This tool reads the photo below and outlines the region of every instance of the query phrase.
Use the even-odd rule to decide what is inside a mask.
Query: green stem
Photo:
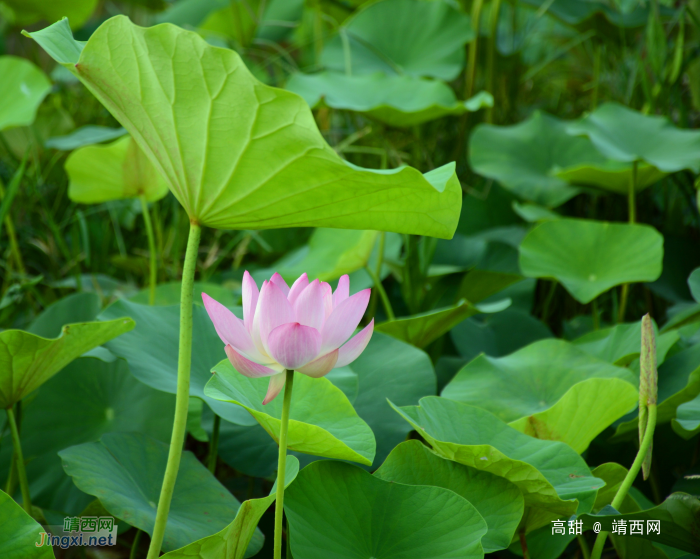
[[[590,559],[591,553],[588,543],[583,535],[580,534],[576,536],[580,547],[583,559]]]
[[[549,310],[555,293],[556,291],[557,281],[553,279],[549,290],[543,305],[542,317],[542,321],[545,323],[549,315]]]
[[[155,293],[157,282],[157,255],[154,232],[150,215],[147,202],[144,195],[139,196],[148,239],[149,249],[150,266],[149,293],[149,305],[155,305]]]
[[[529,551],[527,545],[526,538],[524,530],[519,532],[519,538],[523,555],[523,559],[530,559],[530,556]]]
[[[294,370],[286,370],[285,388],[281,421],[280,430],[276,496],[275,511],[274,552],[274,559],[281,559],[282,550],[283,508],[287,444],[287,433],[290,410],[294,376]]]
[[[637,184],[638,165],[638,161],[634,161],[633,166],[631,179],[629,183],[628,194],[628,221],[630,224],[634,224],[636,220],[636,211],[635,196]],[[623,284],[622,289],[618,318],[618,322],[622,323],[624,319],[628,297],[629,289],[629,284]]]
[[[137,555],[138,547],[142,532],[141,530],[137,529],[136,528],[136,533],[133,540],[129,558],[132,559],[136,559]]]
[[[385,250],[385,232],[379,232],[379,240],[377,256],[377,260],[376,273],[377,277],[381,277],[381,271],[383,264],[383,258]],[[374,317],[376,309],[377,299],[378,295],[376,293],[372,293],[368,311],[367,315],[370,319]]]
[[[375,272],[368,267],[370,266],[365,266],[365,269],[370,276],[373,281],[375,287],[380,296],[386,313],[389,320],[395,320],[395,315],[392,308],[388,297],[386,292],[383,287],[379,276],[377,276]]]
[[[17,270],[21,276],[26,276],[26,269],[23,262],[17,239],[15,227],[9,211],[7,211],[4,218],[4,221],[8,236],[11,251]],[[2,182],[0,179],[0,201],[4,200],[5,194]]]
[[[469,99],[473,94],[477,63],[478,44],[480,29],[480,22],[481,12],[483,5],[483,0],[474,0],[472,4],[471,15],[471,23],[474,34],[474,38],[469,47],[467,68],[464,87],[464,100]]]
[[[208,467],[210,471],[214,474],[215,472],[217,460],[220,425],[221,420],[220,416],[215,414],[213,427],[212,438],[210,444],[209,454],[208,459]]]
[[[596,299],[593,299],[592,304],[592,314],[593,326],[594,330],[598,330],[600,326],[599,311]]]
[[[495,59],[498,36],[498,26],[501,4],[501,0],[493,0],[491,5],[490,20],[490,33],[487,56],[487,84],[486,88],[488,92],[495,96],[494,78],[495,74]],[[488,123],[493,123],[493,106],[486,109],[485,121]]]
[[[202,228],[196,223],[191,221],[182,277],[180,305],[180,325],[177,388],[175,414],[167,463],[157,509],[154,528],[148,552],[147,559],[156,559],[159,555],[163,540],[171,501],[179,467],[186,431],[188,409],[192,344],[192,310],[193,286],[197,255]]]
[[[623,501],[637,476],[641,468],[652,442],[656,423],[657,411],[657,404],[648,404],[648,415],[647,424],[643,439],[634,461],[631,467],[619,488],[611,504],[613,508],[619,511]],[[607,532],[600,532],[597,537],[591,554],[590,559],[600,559],[601,557],[607,536]]]
[[[602,52],[602,47],[600,42],[596,42],[595,48],[594,71],[594,81],[592,94],[591,101],[591,110],[595,110],[598,104],[599,90],[600,72]],[[585,556],[584,559],[588,559]]]
[[[15,458],[15,463],[17,468],[24,509],[31,517],[31,502],[27,477],[23,455],[21,447],[19,431],[18,430],[14,412],[12,406],[6,410],[11,431]]]

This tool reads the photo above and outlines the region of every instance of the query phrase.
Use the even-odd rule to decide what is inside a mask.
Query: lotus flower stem
[[[529,551],[527,545],[526,536],[524,530],[523,530],[519,532],[519,538],[523,555],[523,559],[530,559],[530,556]]]
[[[642,466],[653,439],[653,434],[656,423],[656,404],[648,405],[648,420],[644,438],[634,461],[611,504],[614,509],[618,510],[627,494]],[[597,537],[591,555],[591,559],[600,559],[601,557],[607,536],[607,532],[601,531]]]
[[[201,233],[201,227],[191,220],[182,277],[180,303],[180,325],[177,388],[175,414],[167,463],[156,514],[156,518],[147,559],[156,559],[159,555],[165,532],[168,514],[181,458],[185,436],[188,410],[192,345],[192,308],[193,286],[197,255]]]
[[[20,441],[20,437],[13,408],[11,407],[6,410],[11,431],[12,440],[14,449],[15,462],[18,474],[24,509],[30,516],[32,510],[28,483],[23,455]]]
[[[584,559],[590,559],[591,553],[588,543],[583,535],[580,534],[576,536],[581,550],[581,554]]]
[[[208,459],[208,467],[212,474],[215,474],[216,465],[217,461],[218,447],[220,428],[220,424],[221,420],[220,416],[215,414],[213,426],[212,437],[210,444]]]
[[[288,369],[286,372],[286,379],[280,428],[279,447],[275,512],[274,555],[274,559],[281,559],[282,547],[283,508],[287,444],[287,434],[293,384],[294,375],[294,371]]]
[[[386,233],[382,231],[379,235],[376,272],[377,277],[381,278],[381,272],[383,265],[383,260],[385,249],[385,241]],[[371,318],[375,316],[376,307],[377,303],[377,294],[373,292],[370,302],[367,314],[368,317]]]
[[[139,196],[148,239],[149,249],[149,257],[150,261],[149,266],[149,305],[155,305],[155,293],[157,282],[157,257],[154,232],[147,202],[144,195]]]
[[[493,95],[495,95],[494,76],[495,78],[495,58],[498,39],[498,26],[501,7],[501,0],[494,0],[491,5],[489,27],[490,25],[490,35],[488,44],[487,59],[487,80],[486,90]],[[486,115],[485,120],[488,124],[493,122],[493,107],[488,107],[485,113]]]

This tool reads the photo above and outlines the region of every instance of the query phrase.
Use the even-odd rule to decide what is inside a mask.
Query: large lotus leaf
[[[292,555],[309,559],[353,559],[363,557],[381,559],[413,559],[417,557],[481,559],[484,553],[480,541],[487,530],[487,524],[474,506],[457,493],[441,487],[406,485],[384,481],[355,466],[343,462],[319,461],[304,468],[285,494],[285,510],[290,527]]]
[[[87,443],[67,448],[59,453],[65,469],[79,489],[98,498],[109,513],[152,535],[158,501],[168,454],[168,445],[150,438],[140,433],[109,433],[102,436],[100,441]],[[191,452],[183,452],[171,504],[163,542],[163,550],[168,551],[179,548],[224,529],[235,516],[241,504],[228,491]]]
[[[116,16],[103,23],[85,44],[74,40],[64,20],[31,35],[49,54],[75,74],[129,132],[163,177],[192,220],[213,227],[228,229],[261,229],[300,226],[311,226],[387,230],[449,238],[455,233],[463,194],[451,163],[423,175],[410,167],[380,171],[362,169],[346,163],[324,140],[305,101],[296,94],[261,84],[251,75],[235,51],[210,46],[198,35],[167,23],[146,29],[133,25],[125,16]]]
[[[163,441],[170,440],[175,400],[172,395],[157,391],[141,383],[131,375],[125,362],[119,359],[109,364],[88,356],[74,361],[42,387],[34,398],[25,403],[22,412],[22,444],[33,503],[45,508],[76,514],[83,510],[90,498],[78,491],[64,472],[57,452],[70,446],[97,440],[107,432],[140,432]],[[0,478],[6,475],[13,449],[7,432],[0,451]]]
[[[76,150],[66,159],[65,168],[70,180],[68,194],[71,200],[80,203],[92,204],[128,198],[136,198],[143,195],[147,201],[155,201],[164,197],[169,192],[165,181],[131,137],[126,136],[106,145],[89,145]]]
[[[496,358],[481,355],[463,367],[441,393],[443,397],[470,404],[487,410],[520,431],[537,438],[565,442],[579,453],[583,452],[598,434],[633,408],[638,401],[637,378],[627,370],[594,358],[566,341],[551,339],[536,342],[506,357]]]
[[[623,514],[584,514],[581,518],[584,524],[584,529],[591,529],[595,522],[600,522],[603,531],[612,532],[612,520],[626,519],[628,526],[632,520],[642,520],[644,528],[643,534],[635,537],[642,537],[654,542],[670,546],[694,554],[700,553],[700,540],[697,536],[700,531],[700,500],[688,494],[677,492],[667,497],[662,504],[647,510]],[[649,533],[646,525],[649,520],[660,520],[660,533]]]
[[[386,399],[390,399],[398,405],[414,405],[424,396],[436,394],[436,378],[429,356],[419,349],[384,334],[375,332],[367,347],[357,360],[345,367],[333,370],[326,378],[342,390],[355,409],[357,415],[369,425],[376,439],[376,453],[372,467],[378,467],[394,447],[406,439],[411,427],[393,412]],[[257,477],[270,475],[276,469],[278,446],[259,425],[248,427],[222,422],[219,446],[219,453],[225,461],[237,470]],[[303,464],[308,463],[309,455],[297,455]]]
[[[3,102],[0,106],[0,131],[13,127],[28,126],[34,122],[39,106],[51,89],[51,83],[42,71],[28,60],[13,56],[0,56],[0,98]]]
[[[370,4],[347,19],[336,35],[324,47],[320,61],[327,69],[354,74],[372,74],[378,72],[386,74],[405,74],[418,77],[426,76],[447,80],[457,77],[464,65],[464,45],[474,37],[469,17],[444,1],[426,2],[419,0],[387,0]]]
[[[375,330],[389,335],[418,347],[423,348],[450,330],[465,319],[480,313],[488,313],[499,312],[510,306],[510,299],[506,299],[492,304],[474,305],[466,300],[462,300],[453,306],[434,310],[377,324]]]
[[[64,325],[72,323],[94,321],[99,313],[101,306],[100,297],[94,293],[86,292],[70,294],[50,305],[30,323],[26,331],[45,338],[53,338],[59,336]]]
[[[403,127],[412,126],[449,115],[457,115],[493,106],[493,98],[488,92],[481,92],[467,101],[458,101],[452,89],[445,82],[424,79],[408,75],[388,75],[380,73],[367,75],[348,75],[336,72],[323,72],[311,75],[298,73],[292,75],[286,85],[287,89],[302,96],[306,100],[310,107],[315,108],[322,104],[328,107],[364,113],[368,116],[392,126]]]
[[[120,299],[108,307],[98,316],[101,321],[127,316],[132,317],[137,323],[133,331],[106,344],[107,349],[117,356],[127,360],[133,375],[145,384],[158,390],[175,394],[177,390],[177,368],[179,333],[179,305],[163,306],[151,306]],[[204,386],[211,377],[211,368],[225,356],[223,344],[217,334],[205,309],[201,305],[193,304],[193,346],[190,385],[190,395],[203,399],[218,415],[231,422],[244,425],[252,425],[256,422],[241,408],[224,404],[203,394]],[[242,316],[241,308],[231,308],[236,314]]]
[[[471,167],[479,174],[496,180],[504,187],[520,197],[548,208],[556,207],[581,191],[572,184],[596,186],[618,192],[627,192],[632,170],[630,165],[611,161],[601,155],[587,138],[575,137],[567,134],[567,122],[538,111],[528,119],[516,125],[502,126],[483,124],[476,127],[469,140],[469,158]],[[638,172],[638,188],[643,188],[659,179],[658,171],[649,166],[641,166]]]
[[[41,534],[46,531],[39,523],[30,516],[4,491],[0,491],[0,524],[2,528],[0,532],[0,548],[2,552],[3,559],[54,559],[55,556],[50,546],[37,547],[36,544],[42,541]]]
[[[697,174],[700,170],[700,131],[676,129],[666,117],[649,115],[645,115],[616,103],[605,103],[590,114],[568,125],[567,132],[574,135],[587,135],[603,155],[612,160],[624,162],[644,161],[667,173],[688,169]]]
[[[43,384],[72,361],[84,353],[134,328],[134,321],[126,316],[115,320],[104,322],[92,322],[64,325],[60,336],[53,339],[43,338],[22,330],[7,330],[0,332],[0,407],[9,408]]]
[[[423,436],[438,454],[456,462],[503,477],[517,486],[524,495],[526,510],[523,523],[527,532],[546,525],[554,518],[591,511],[598,490],[604,483],[593,476],[584,461],[574,450],[564,443],[536,439],[518,432],[485,410],[444,398],[427,397],[420,400],[420,405],[394,409]]]
[[[612,287],[625,283],[654,281],[661,275],[663,252],[663,236],[650,226],[575,219],[562,219],[539,224],[527,235],[520,246],[520,266],[524,275],[531,277],[557,279],[578,302],[586,304]]]
[[[49,138],[45,143],[45,147],[65,151],[71,151],[88,145],[92,145],[117,139],[127,134],[125,128],[111,128],[102,126],[88,125],[82,127],[67,135]]]
[[[450,333],[451,338],[459,354],[470,361],[481,353],[495,357],[507,355],[538,340],[552,337],[552,333],[546,325],[526,311],[512,307],[501,312],[468,319],[457,325]]]
[[[70,19],[73,28],[78,29],[86,22],[93,12],[97,4],[97,0],[53,0],[49,2],[42,0],[3,0],[1,1],[12,9],[14,23],[18,25],[31,25],[40,21],[47,21],[52,22],[65,17]]]
[[[629,382],[615,378],[593,378],[574,384],[554,405],[547,409],[508,423],[514,428],[528,435],[541,439],[560,441],[567,444],[579,453],[583,453],[595,437],[634,407],[638,401],[638,390]]]
[[[200,559],[242,559],[253,556],[259,552],[263,543],[262,533],[256,529],[258,522],[264,513],[275,500],[276,481],[269,496],[263,498],[247,500],[242,503],[233,521],[220,532],[196,541],[184,547],[165,554],[162,558],[177,559],[191,558]],[[299,463],[295,456],[288,456],[285,469],[285,489],[295,480],[299,470]]]
[[[672,420],[672,426],[675,432],[685,439],[691,438],[700,432],[700,394],[693,399],[680,405],[676,410],[676,418]]]
[[[442,487],[453,491],[466,499],[475,506],[488,525],[488,531],[481,541],[485,553],[508,548],[524,512],[524,501],[520,490],[514,485],[503,478],[442,458],[418,441],[411,440],[402,443],[394,449],[374,475],[382,480],[409,485],[422,485]]]
[[[463,367],[441,393],[443,397],[477,406],[487,410],[503,421],[508,422],[544,411],[554,405],[575,384],[594,378],[616,378],[627,382],[634,387],[639,383],[636,377],[624,368],[614,366],[591,356],[567,341],[555,339],[545,339],[533,343],[507,356],[498,358],[480,355]],[[621,415],[630,410],[629,406]]]
[[[374,457],[376,445],[372,430],[356,413],[346,396],[327,379],[314,379],[296,372],[289,419],[287,447],[291,450],[322,457],[350,460],[371,466]],[[274,440],[278,443],[282,412],[283,398],[277,398],[265,405],[261,404],[268,390],[269,378],[250,378],[238,373],[227,359],[217,364],[212,370],[214,374],[203,391],[208,397],[225,402],[232,402],[246,409]]]
[[[633,360],[638,359],[641,351],[641,320],[633,323],[620,324],[610,327],[592,331],[574,340],[573,343],[580,349],[598,358],[613,364],[624,367],[630,364]],[[656,350],[657,364],[660,365],[665,359],[666,355],[670,349],[680,338],[676,330],[659,335],[655,322],[653,326],[656,338]]]

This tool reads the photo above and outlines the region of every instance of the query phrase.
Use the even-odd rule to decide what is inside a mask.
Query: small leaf
[[[389,74],[406,74],[410,76],[426,76],[448,81],[457,77],[464,65],[464,45],[475,36],[468,16],[446,2],[424,2],[416,0],[389,0],[381,2],[367,4],[344,22],[338,33],[324,45],[321,62],[328,69],[354,75],[380,73]],[[405,37],[413,37],[408,43]]]
[[[568,133],[574,135],[587,135],[604,156],[616,161],[625,162],[643,161],[666,173],[671,173],[690,168],[696,174],[700,171],[700,132],[695,130],[685,130],[676,128],[666,117],[643,114],[616,103],[605,103],[590,114],[570,124],[567,129]]]
[[[499,312],[510,306],[510,298],[490,305],[475,306],[468,301],[463,300],[451,307],[436,309],[427,312],[380,323],[375,326],[376,331],[385,333],[420,348],[424,348],[432,342],[450,330],[468,317],[481,313],[488,313]]]
[[[336,109],[349,110],[362,113],[381,122],[398,127],[409,127],[450,115],[460,115],[468,111],[473,112],[485,107],[493,107],[493,97],[487,92],[483,91],[465,101],[458,101],[452,89],[444,82],[424,79],[408,75],[388,75],[380,73],[365,75],[348,75],[337,72],[324,72],[312,75],[294,72],[287,83],[286,88],[304,98],[312,109],[322,105]]]
[[[90,322],[64,325],[60,336],[54,339],[43,338],[22,330],[5,330],[0,333],[0,407],[8,408],[38,388],[72,361],[84,353],[134,328],[135,322],[130,318],[120,318],[109,322]]]
[[[384,481],[353,465],[332,461],[318,461],[304,468],[285,494],[285,510],[290,526],[292,555],[309,559],[349,559],[359,557],[382,559],[415,559],[416,557],[482,559],[483,551],[480,541],[487,530],[486,523],[474,506],[458,494],[441,487],[406,485]]]
[[[530,277],[557,279],[575,299],[585,305],[612,287],[625,283],[654,281],[660,276],[662,268],[663,248],[663,237],[651,226],[575,219],[563,219],[542,223],[530,231],[520,246],[520,266],[524,275]]]
[[[688,440],[700,432],[700,394],[693,399],[680,405],[679,405],[676,411],[676,418],[672,420],[672,426],[675,432],[685,439]]]
[[[136,198],[143,195],[148,202],[159,200],[168,193],[167,184],[131,137],[122,137],[107,145],[89,145],[76,150],[66,159],[65,168],[70,180],[68,193],[70,199],[78,203],[93,204],[114,200]]]
[[[0,491],[0,524],[2,528],[0,532],[0,547],[3,553],[3,559],[54,559],[54,554],[50,545],[39,547],[35,545],[42,541],[41,534],[46,531],[38,522],[31,517],[8,495],[4,491]]]
[[[45,147],[55,149],[62,151],[71,151],[85,146],[97,144],[108,141],[114,140],[128,134],[124,128],[110,128],[102,126],[87,125],[80,128],[68,135],[49,138],[45,143]]]
[[[42,71],[28,60],[13,56],[0,56],[0,98],[4,100],[0,108],[0,131],[10,128],[31,125],[35,120],[39,106],[51,89],[51,83]]]
[[[295,373],[288,431],[288,449],[322,457],[350,460],[371,466],[375,453],[375,440],[370,428],[357,414],[343,393],[325,378],[314,379],[299,373]],[[261,404],[268,390],[269,377],[250,378],[238,373],[227,359],[217,364],[212,370],[214,374],[203,391],[207,397],[225,402],[231,402],[246,409],[277,443],[279,438],[283,401],[279,397],[265,405]]]

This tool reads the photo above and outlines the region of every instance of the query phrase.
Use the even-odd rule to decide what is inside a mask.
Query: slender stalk
[[[26,512],[31,516],[31,502],[28,483],[25,466],[20,440],[19,430],[18,430],[14,412],[12,406],[6,410],[11,431],[14,450],[15,462],[17,470],[23,502],[23,506]]]
[[[595,110],[598,104],[599,90],[600,74],[602,51],[602,47],[600,42],[596,42],[595,46],[594,73],[594,81],[591,100],[591,110]]]
[[[592,314],[593,326],[594,330],[598,330],[600,326],[599,310],[598,308],[597,301],[595,298],[592,302]]]
[[[557,284],[557,280],[552,280],[551,285],[543,305],[542,317],[542,321],[545,323],[549,315],[550,306],[556,291]]]
[[[584,559],[590,559],[591,553],[588,543],[583,535],[580,534],[576,536],[581,550],[581,554]]]
[[[137,555],[138,547],[141,537],[142,533],[142,531],[137,528],[136,533],[133,540],[131,549],[129,559],[136,559]]]
[[[275,511],[274,552],[274,559],[281,559],[282,550],[283,508],[287,444],[287,434],[294,376],[294,370],[286,370],[286,376],[284,398],[280,429],[277,480]]]
[[[4,219],[5,227],[7,231],[11,251],[17,270],[22,276],[26,276],[26,269],[24,265],[19,246],[13,221],[11,217],[10,212],[6,210]],[[5,192],[2,181],[0,178],[0,202],[5,198]],[[8,203],[8,209],[9,211],[9,201]]]
[[[215,472],[217,460],[220,425],[221,420],[220,416],[215,414],[213,427],[212,438],[210,444],[208,459],[208,467],[210,471],[214,474]]]
[[[171,501],[179,467],[185,437],[188,410],[192,343],[192,310],[193,286],[197,255],[202,228],[196,223],[191,221],[182,277],[180,305],[180,325],[176,406],[168,458],[156,514],[156,519],[147,557],[147,559],[156,559],[159,555],[163,540]]]
[[[657,411],[657,404],[648,404],[648,414],[647,425],[643,439],[635,459],[631,467],[619,488],[611,504],[618,511],[638,474],[641,468],[648,451],[652,443],[656,423]],[[607,536],[607,532],[600,532],[597,537],[591,554],[589,559],[600,559],[601,557]]]
[[[157,255],[154,232],[150,215],[147,202],[144,195],[139,196],[148,239],[149,249],[149,256],[150,260],[149,267],[149,305],[155,305],[155,293],[157,282]]]
[[[497,47],[498,35],[498,26],[501,4],[501,0],[493,0],[491,5],[490,20],[490,33],[487,56],[487,79],[486,90],[490,93],[495,96],[494,78],[495,76],[495,59]],[[486,122],[493,123],[493,107],[486,108]]]
[[[376,273],[377,277],[381,278],[381,271],[383,264],[383,258],[385,250],[385,238],[386,234],[383,231],[379,233],[379,242],[378,247]],[[377,299],[378,296],[376,292],[372,293],[367,315],[370,319],[374,317],[376,309]]]
[[[628,221],[630,224],[634,224],[636,220],[636,209],[635,196],[637,184],[638,166],[638,161],[634,161],[633,166],[631,179],[629,183],[628,194]],[[625,314],[629,291],[629,284],[624,284],[622,288],[618,319],[619,324],[623,322]]]
[[[530,559],[530,556],[529,551],[527,545],[526,538],[524,530],[519,532],[519,538],[523,555],[523,559]]]
[[[483,0],[474,0],[472,4],[471,15],[471,25],[474,32],[474,40],[469,44],[467,69],[465,77],[464,90],[464,100],[469,99],[473,94],[476,74],[478,47],[480,28],[481,11],[483,6]]]
[[[395,315],[392,308],[387,294],[382,285],[380,277],[376,275],[376,274],[369,266],[365,266],[365,269],[370,276],[374,283],[376,289],[380,296],[386,313],[389,320],[395,320]]]

